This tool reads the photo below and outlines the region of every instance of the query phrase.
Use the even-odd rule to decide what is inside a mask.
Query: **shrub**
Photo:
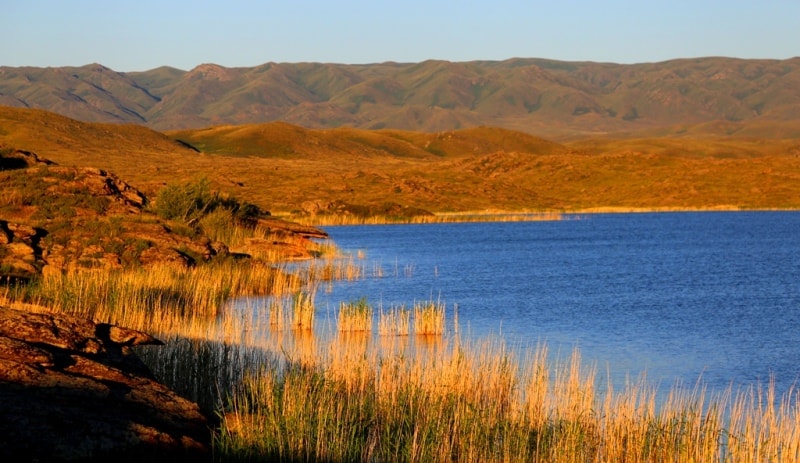
[[[268,214],[253,204],[240,201],[234,197],[224,196],[217,192],[211,190],[210,183],[205,177],[196,181],[186,183],[182,185],[174,184],[167,185],[157,194],[154,211],[158,215],[169,220],[176,220],[194,225],[204,217],[218,209],[224,209],[230,212],[232,217],[239,223],[246,225],[253,225],[258,217]]]
[[[199,181],[186,183],[182,185],[172,184],[166,186],[157,194],[154,211],[158,215],[169,220],[177,220],[189,223],[196,221],[208,212],[210,208],[214,207],[214,195],[210,190],[210,182],[202,177]]]

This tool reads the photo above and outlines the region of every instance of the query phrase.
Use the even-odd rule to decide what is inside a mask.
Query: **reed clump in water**
[[[373,315],[374,310],[365,297],[353,302],[343,302],[340,304],[337,321],[338,332],[368,332],[372,331]]]
[[[445,331],[445,307],[442,303],[431,301],[420,303],[415,303],[413,308],[414,318],[414,334],[427,336],[432,335],[442,335]]]
[[[289,328],[297,330],[309,330],[313,329],[313,325],[315,310],[314,302],[316,290],[301,290],[287,296],[282,297],[278,296],[272,297],[269,303],[269,323],[272,330],[280,331]]]
[[[308,267],[307,271],[308,275],[307,279],[310,281],[355,281],[363,278],[365,271],[363,265],[358,263],[352,258],[340,258],[330,258],[315,260]]]

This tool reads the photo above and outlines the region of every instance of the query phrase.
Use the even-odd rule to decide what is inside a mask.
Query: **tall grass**
[[[339,258],[334,258],[318,259],[311,262],[307,269],[309,281],[354,281],[363,278],[365,274],[364,267],[352,258]]]
[[[288,329],[303,330],[312,330],[315,310],[314,302],[316,290],[302,290],[283,297],[277,296],[271,298],[269,305],[269,321],[271,329],[279,331]]]
[[[416,349],[412,351],[370,350],[364,343],[336,340],[320,348],[314,364],[277,363],[246,378],[233,397],[214,444],[220,458],[254,461],[315,461],[598,462],[788,462],[800,459],[798,427],[798,395],[792,394],[776,402],[772,386],[710,397],[702,387],[673,389],[668,400],[658,404],[655,389],[642,378],[631,382],[624,390],[599,393],[594,368],[584,365],[577,350],[567,359],[550,360],[546,346],[540,346],[524,361],[495,340],[470,345],[454,338],[432,349]]]
[[[439,302],[427,301],[429,302],[415,303],[413,308],[414,318],[414,332],[418,335],[440,335],[445,333],[445,305]]]
[[[391,307],[386,311],[381,310],[379,314],[378,329],[379,336],[408,336],[410,332],[411,311],[404,306],[398,307]]]
[[[52,273],[27,286],[16,287],[8,292],[8,299],[20,303],[28,303],[47,307],[51,310],[63,312],[159,334],[182,332],[195,321],[202,325],[214,320],[230,298],[243,295],[283,295],[297,292],[308,283],[298,274],[265,264],[242,265],[228,261],[187,269],[165,266],[105,272],[84,272]]]
[[[340,304],[337,321],[337,327],[340,332],[369,332],[372,330],[373,316],[374,311],[371,305],[367,302],[366,298],[362,298],[357,301],[351,302],[343,302]]]

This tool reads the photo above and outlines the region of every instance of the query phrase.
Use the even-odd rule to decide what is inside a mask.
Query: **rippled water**
[[[707,212],[699,213],[615,214],[586,215],[569,220],[546,222],[452,224],[331,227],[327,230],[338,247],[353,252],[364,250],[367,273],[380,266],[384,277],[334,284],[331,291],[319,291],[317,303],[322,317],[333,312],[340,302],[367,297],[370,303],[386,307],[434,298],[446,303],[449,311],[457,304],[461,330],[477,337],[497,333],[513,346],[533,346],[544,340],[552,352],[568,353],[577,346],[585,359],[595,361],[601,374],[609,370],[617,383],[646,371],[648,380],[667,389],[677,381],[692,385],[700,378],[714,390],[767,382],[774,375],[779,392],[785,392],[800,376],[800,212]]]

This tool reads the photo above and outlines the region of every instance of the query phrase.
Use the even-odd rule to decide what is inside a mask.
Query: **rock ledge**
[[[161,343],[147,334],[107,324],[100,324],[63,314],[26,312],[0,306],[0,438],[0,453],[5,461],[161,461],[210,461],[208,424],[197,405],[181,397],[155,380],[147,368],[131,351],[130,346]]]

